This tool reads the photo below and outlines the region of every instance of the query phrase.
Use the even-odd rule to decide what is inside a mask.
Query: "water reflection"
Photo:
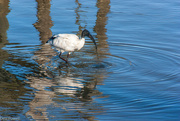
[[[10,11],[9,8],[9,0],[0,0],[0,21],[1,25],[0,30],[0,42],[1,44],[0,46],[2,49],[1,45],[2,45],[7,41],[7,31],[9,27],[9,23],[6,16]]]
[[[78,118],[91,120],[95,118],[94,114],[100,113],[104,111],[103,106],[100,105],[98,106],[97,102],[94,101],[96,95],[96,98],[103,98],[102,93],[96,89],[96,85],[98,85],[102,84],[102,80],[99,78],[97,78],[95,69],[90,67],[86,67],[91,64],[86,65],[82,63],[80,63],[76,65],[70,65],[68,66],[62,63],[61,64],[58,69],[59,73],[57,76],[57,74],[53,76],[53,81],[56,85],[57,86],[52,86],[52,90],[58,95],[54,98],[57,107],[61,107],[63,109],[62,113],[63,112],[69,113],[69,116],[65,114],[64,116],[68,119]],[[83,76],[82,74],[83,71]]]
[[[88,47],[81,51],[75,53],[74,58],[77,60],[72,62],[70,65],[66,65],[65,63],[60,61],[56,55],[57,53],[48,45],[44,44],[52,34],[51,29],[53,25],[50,14],[50,9],[51,7],[50,0],[36,0],[37,4],[37,22],[33,24],[40,34],[39,34],[41,45],[33,46],[21,46],[18,44],[14,46],[7,47],[6,49],[11,49],[13,54],[8,54],[5,50],[0,49],[1,54],[0,63],[5,65],[6,70],[0,68],[0,74],[1,85],[0,89],[1,93],[0,102],[4,107],[5,110],[0,111],[3,116],[12,115],[16,116],[21,113],[22,113],[24,106],[28,105],[29,108],[24,115],[28,118],[36,120],[40,119],[45,120],[49,120],[51,116],[55,118],[60,119],[59,115],[65,118],[73,119],[74,118],[78,118],[90,120],[94,120],[97,113],[101,113],[105,110],[103,106],[98,104],[95,100],[98,98],[104,98],[103,93],[97,89],[97,85],[102,85],[104,80],[107,76],[108,72],[106,70],[107,65],[103,60],[104,56],[100,56],[101,61],[97,60],[95,53],[90,51],[92,49]],[[8,7],[9,1],[1,1],[1,6],[0,21],[2,25],[1,30],[0,40],[3,44],[0,45],[2,49],[7,42],[7,36],[6,32],[9,27],[8,21],[6,17],[9,11]],[[108,48],[106,40],[107,38],[105,28],[107,18],[105,21],[99,18],[99,12],[104,8],[98,7],[100,8],[97,14],[97,19],[96,24],[97,28],[101,22],[104,26],[100,28],[101,33],[96,32],[97,30],[95,26],[95,31],[99,42],[103,43],[104,40],[104,44],[100,44],[101,51],[104,47],[104,54],[108,56]],[[81,12],[83,11],[78,10],[81,8],[81,4],[77,0],[74,2],[78,5],[75,9],[76,16],[76,23],[79,28],[78,34],[82,31],[82,27],[80,21]],[[10,69],[15,75],[10,74],[7,70]],[[59,113],[53,114],[49,113],[55,111]],[[84,59],[82,55],[86,55],[87,58]],[[11,111],[14,113],[7,113],[7,111]],[[7,97],[3,96],[5,92]],[[31,50],[31,52],[27,52],[27,50]],[[53,108],[55,109],[49,109],[49,107]],[[9,110],[5,111],[7,107]],[[107,15],[108,11],[104,14]],[[14,103],[18,103],[15,106]],[[8,50],[9,53],[12,52]],[[4,62],[5,58],[7,60]]]
[[[108,18],[107,15],[109,13],[110,9],[110,0],[97,0],[97,4],[96,4],[98,8],[99,8],[96,17],[97,15],[96,24],[94,27],[94,30],[97,34],[96,38],[97,37],[99,41],[99,47],[105,48],[107,51],[108,45],[106,41],[107,39],[106,31],[107,32],[106,26]]]
[[[49,120],[47,113],[48,112],[46,106],[54,103],[52,100],[52,99],[55,95],[53,91],[47,91],[46,88],[51,87],[54,85],[51,80],[52,79],[44,78],[48,76],[46,72],[42,69],[45,67],[46,62],[49,62],[51,57],[55,55],[55,53],[50,47],[50,46],[44,44],[52,34],[51,30],[49,29],[53,26],[50,14],[50,6],[51,8],[50,0],[36,0],[37,4],[37,17],[38,19],[34,26],[39,32],[40,39],[42,43],[42,46],[39,47],[38,51],[34,52],[34,54],[33,59],[38,63],[39,67],[39,73],[35,73],[32,75],[28,75],[26,78],[30,81],[26,82],[29,83],[31,87],[32,87],[37,90],[34,95],[34,99],[30,102],[29,103],[30,110],[27,113],[26,111],[26,116],[36,120],[42,119],[43,120]]]
[[[40,35],[40,41],[41,39],[42,43],[45,43],[48,39],[48,38],[52,36],[52,33],[50,29],[53,25],[50,14],[50,8],[51,6],[50,1],[52,0],[36,0],[37,4],[37,16],[38,20],[37,21],[34,25],[36,29],[40,32],[39,37]]]
[[[59,58],[54,55],[58,54],[48,45],[43,44],[39,47],[38,51],[34,52],[34,56],[33,58],[38,64],[40,70],[38,74],[31,74],[26,77],[29,81],[28,82],[32,88],[36,89],[34,98],[29,104],[30,110],[26,114],[26,116],[30,116],[34,119],[40,119],[49,120],[48,111],[47,105],[53,106],[56,110],[56,108],[61,108],[62,112],[70,113],[71,117],[64,115],[66,118],[70,118],[77,117],[76,115],[78,114],[78,119],[79,117],[90,120],[95,119],[94,114],[104,111],[103,106],[97,106],[96,102],[93,101],[95,95],[97,99],[98,98],[103,98],[102,93],[96,89],[96,85],[102,85],[103,81],[107,74],[105,64],[98,62],[98,64],[95,60],[85,61],[87,62],[82,61],[68,65],[62,62],[59,62]],[[38,21],[34,25],[36,29],[40,32],[40,40],[44,43],[52,33],[50,29],[53,24],[50,15],[50,1],[45,1],[37,0],[38,5],[37,8],[38,12],[37,13]],[[77,0],[75,1],[78,5],[75,10],[76,16],[77,14],[76,20],[76,24],[79,25],[79,34],[82,28],[79,21],[80,18],[79,9],[82,5]],[[76,54],[76,58],[81,59],[81,54],[88,53],[88,49],[84,51]],[[100,29],[104,31],[100,33],[102,34],[97,33],[98,37],[105,36],[104,26]],[[97,17],[97,27],[99,26],[98,23],[106,24],[104,20],[102,21]],[[58,119],[59,113],[54,116]],[[89,56],[94,56],[89,53],[88,57]],[[45,10],[44,6],[48,6]],[[103,39],[104,42],[107,37]],[[104,45],[108,45],[105,42]],[[107,10],[106,14],[109,12]],[[101,50],[103,47],[101,45]],[[98,39],[102,40],[102,38]]]
[[[28,120],[28,118],[34,120],[85,120],[129,120],[133,119],[142,120],[146,119],[155,120],[160,119],[165,120],[179,120],[179,102],[179,57],[177,52],[179,49],[177,45],[178,40],[179,30],[176,26],[179,22],[177,18],[177,6],[171,2],[162,3],[142,1],[139,7],[135,7],[137,2],[123,2],[113,1],[109,7],[110,0],[98,0],[96,5],[98,10],[96,15],[91,16],[96,10],[94,1],[85,2],[76,0],[74,4],[68,1],[54,2],[52,7],[49,0],[37,1],[37,22],[32,26],[36,19],[33,13],[34,9],[34,2],[25,2],[21,5],[17,2],[12,1],[10,5],[12,9],[10,13],[8,0],[0,0],[0,73],[0,118],[9,116],[14,117],[20,117],[21,120]],[[52,18],[57,18],[54,23],[59,30],[52,28],[55,33],[62,31],[79,34],[84,26],[91,31],[93,31],[86,26],[90,25],[94,29],[93,35],[98,34],[95,38],[98,43],[98,47],[99,59],[96,59],[96,55],[92,48],[91,43],[87,41],[85,47],[71,55],[71,63],[67,65],[59,59],[56,52],[49,46],[43,44],[51,34],[52,19],[49,14],[51,10],[55,11]],[[65,25],[73,20],[74,22],[72,28]],[[58,23],[59,15],[65,18]],[[107,16],[111,6],[110,20]],[[22,10],[21,6],[27,7],[26,12]],[[6,17],[8,13],[10,28]],[[134,14],[134,9],[136,13],[143,12],[143,14]],[[73,13],[70,17],[65,13]],[[132,67],[129,63],[128,59],[132,61]],[[32,15],[28,19],[26,18],[28,14]],[[151,8],[158,8],[158,14],[156,10]],[[34,39],[39,34],[39,39]],[[71,30],[76,28],[77,32]],[[169,21],[164,21],[167,17]],[[36,28],[38,32],[32,30]],[[16,28],[25,28],[23,30]],[[111,48],[109,54],[109,45]],[[60,9],[62,13],[58,13]],[[109,26],[106,25],[109,21]]]
[[[75,0],[75,2],[78,6],[75,8],[76,18],[76,22],[75,22],[79,27],[79,31],[82,31],[83,28],[80,23],[80,17],[79,10],[81,7],[81,2],[80,4],[78,0]],[[79,35],[80,35],[80,34],[79,33]]]
[[[7,42],[8,44],[7,37],[7,31],[9,27],[9,23],[7,18],[6,15],[10,12],[9,7],[9,0],[0,0],[0,67],[2,67],[3,61],[9,57],[7,56],[9,56],[7,52],[1,49],[2,48],[4,47]]]
[[[53,77],[53,81],[55,82],[57,86],[53,88],[55,92],[63,95],[74,96],[75,96],[75,95],[77,92],[77,90],[83,88],[83,83],[82,85],[83,79],[73,78],[75,77],[71,74],[70,70],[71,71],[70,67],[67,65],[62,63],[59,67],[58,72],[59,70],[59,74]]]
[[[44,78],[34,77],[30,76],[26,78],[30,80],[29,81],[30,86],[37,90],[35,93],[34,99],[30,102],[29,103],[30,110],[27,113],[26,111],[26,115],[27,117],[31,116],[31,118],[36,119],[36,120],[41,119],[45,120],[49,118],[48,117],[47,112],[48,112],[46,106],[47,106],[54,103],[52,100],[52,99],[55,95],[53,91],[46,91],[45,89],[54,85],[52,84],[51,80]]]
[[[10,55],[11,56],[7,51],[1,49],[8,43],[7,38],[7,31],[9,27],[9,23],[7,17],[6,17],[9,12],[10,12],[9,7],[9,0],[0,0],[0,26],[1,24],[0,31],[0,118],[5,117],[18,117],[18,113],[22,113],[23,109],[22,99],[25,94],[29,94],[26,92],[31,90],[26,89],[24,84],[19,80],[16,77],[16,76],[10,73],[1,67],[3,66],[4,60],[9,60]]]
[[[97,0],[97,4],[96,4],[98,8],[99,8],[96,17],[97,15],[96,24],[94,27],[94,30],[97,34],[96,38],[97,37],[99,41],[98,49],[99,47],[98,52],[101,56],[105,56],[102,58],[107,57],[104,55],[110,55],[110,53],[108,53],[109,48],[108,47],[107,41],[106,40],[108,39],[106,33],[107,31],[106,26],[108,18],[107,15],[109,13],[110,9],[110,0]]]
[[[4,69],[0,68],[0,116],[7,117],[11,116],[12,117],[18,117],[18,115],[22,113],[24,109],[24,105],[28,99],[24,100],[23,99],[25,94],[28,95],[30,94],[26,93],[31,90],[26,89],[24,84],[21,84],[23,83],[14,76],[16,75],[11,74],[7,71]],[[30,97],[29,98],[30,100]]]

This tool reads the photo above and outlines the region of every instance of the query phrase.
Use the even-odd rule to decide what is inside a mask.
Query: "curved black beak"
[[[90,33],[88,37],[93,41],[93,42],[95,46],[95,47],[97,51],[97,46],[95,41],[92,35]]]

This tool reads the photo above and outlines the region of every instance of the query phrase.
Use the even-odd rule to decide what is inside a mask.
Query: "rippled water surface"
[[[124,121],[133,120],[141,121],[156,120],[169,121],[171,120],[176,121],[180,120],[180,18],[180,1],[176,0],[148,0],[133,1],[109,0],[86,1],[80,0],[63,0],[59,1],[41,0],[31,1],[25,0],[0,0],[0,120],[78,120],[120,120]],[[75,34],[79,36],[84,28],[89,30],[96,40],[98,47],[97,54],[92,43],[88,37],[84,47],[79,51],[72,53],[69,59],[70,63],[68,64],[59,59],[58,52],[45,43],[53,34],[64,33],[68,33]],[[64,58],[67,53],[63,53]]]

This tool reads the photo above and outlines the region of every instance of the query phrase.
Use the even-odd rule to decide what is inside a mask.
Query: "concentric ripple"
[[[113,72],[117,72],[117,70],[120,74],[122,70],[128,70],[133,68],[133,69],[137,70],[136,73],[140,73],[143,75],[153,75],[155,76],[164,75],[163,78],[157,78],[154,80],[163,80],[169,78],[173,76],[177,76],[179,73],[180,72],[179,69],[174,69],[179,66],[180,66],[180,62],[178,61],[180,58],[179,56],[178,56],[174,53],[167,51],[163,50],[165,49],[156,48],[140,45],[128,44],[124,44],[120,43],[120,44],[114,47],[115,48],[119,47],[119,50],[120,48],[122,52],[118,55],[120,55],[123,57],[112,56],[110,57],[111,59],[115,64],[115,65],[119,64],[118,65],[117,69],[116,67],[113,68]],[[113,43],[112,46],[114,46]]]

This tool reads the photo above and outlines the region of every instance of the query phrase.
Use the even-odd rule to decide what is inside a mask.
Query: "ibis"
[[[59,56],[59,58],[63,60],[67,63],[68,63],[68,58],[71,53],[72,52],[78,50],[79,50],[84,46],[85,42],[85,36],[89,37],[93,42],[95,46],[95,47],[97,51],[97,46],[95,41],[93,37],[88,30],[87,31],[86,29],[82,31],[80,38],[77,35],[73,34],[60,34],[54,35],[45,43],[48,43],[56,49],[60,51]],[[67,59],[65,59],[61,57],[62,53],[65,53],[63,52],[68,52],[67,57]]]

